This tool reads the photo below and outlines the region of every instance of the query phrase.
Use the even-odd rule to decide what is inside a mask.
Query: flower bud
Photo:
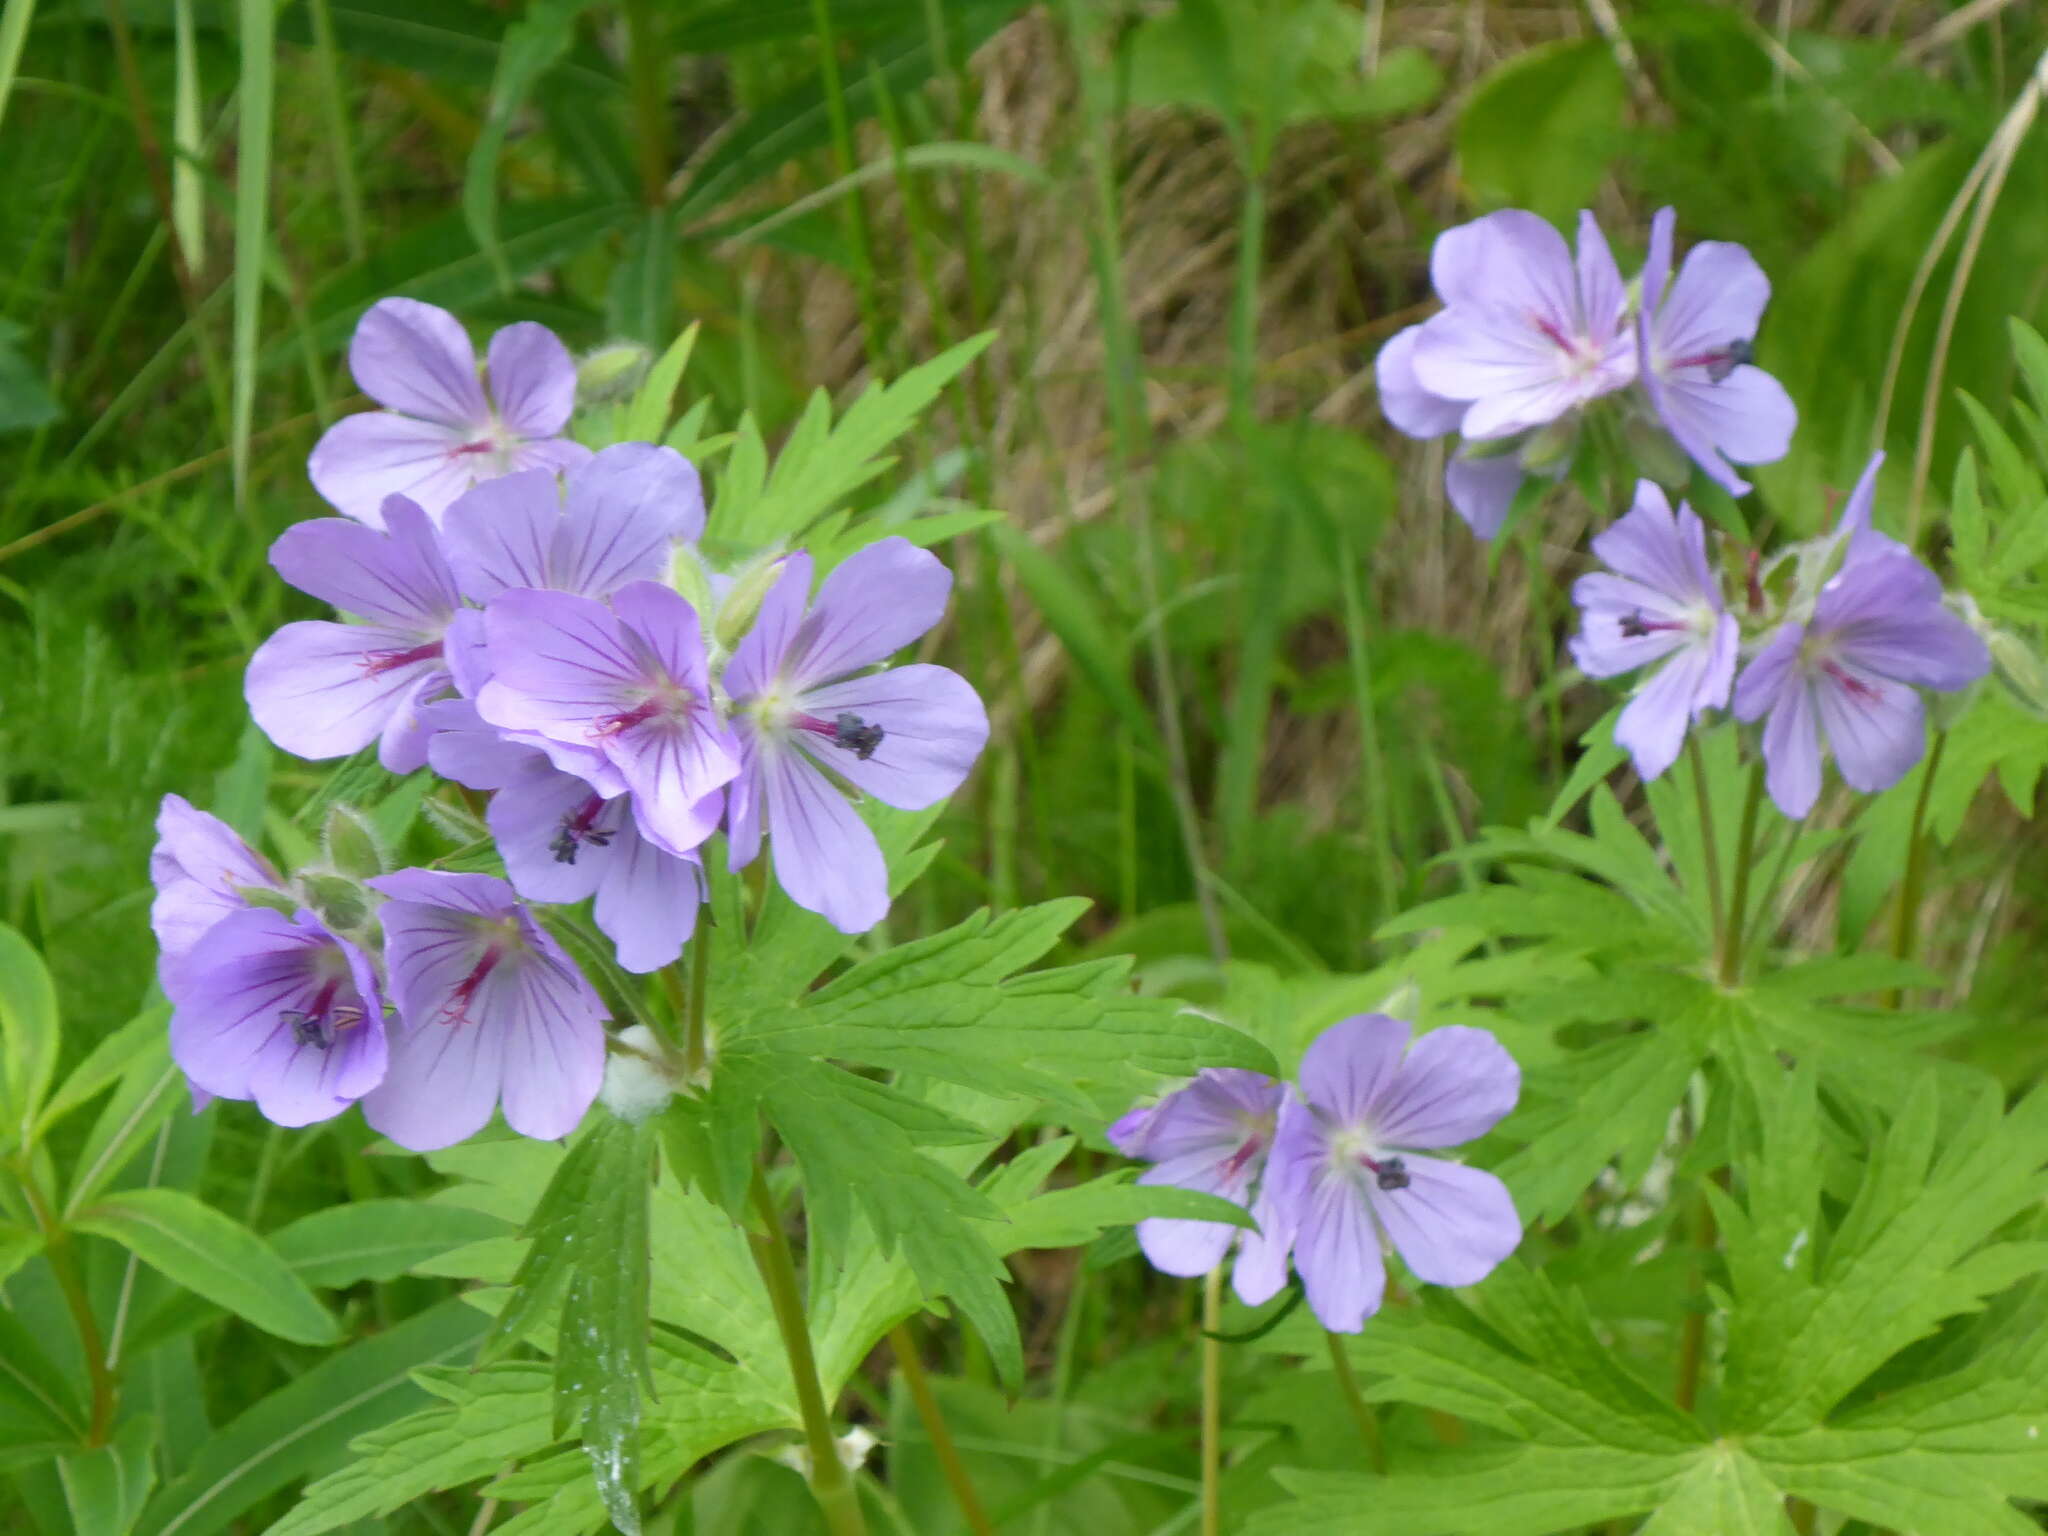
[[[586,355],[577,365],[577,401],[584,406],[625,400],[631,397],[651,364],[654,354],[647,348],[635,342],[617,342],[601,347]]]
[[[780,555],[761,559],[737,573],[718,607],[713,629],[717,645],[728,651],[734,648],[752,626],[763,600],[782,571]]]
[[[235,888],[235,895],[249,906],[265,908],[289,915],[296,913],[302,904],[296,897],[284,891],[262,886],[239,886]]]
[[[341,874],[357,878],[367,878],[390,872],[391,866],[382,838],[366,817],[352,806],[338,803],[330,808],[323,827],[322,844],[326,864]]]
[[[368,920],[373,909],[369,894],[356,880],[332,871],[302,870],[296,878],[305,902],[332,931],[343,933],[361,928]]]
[[[1577,451],[1580,435],[1580,423],[1575,413],[1560,418],[1531,433],[1523,440],[1520,450],[1520,463],[1530,474],[1554,477],[1562,473]]]
[[[1993,661],[1994,674],[2018,706],[2038,719],[2048,720],[2048,666],[2034,648],[2019,636],[2007,630],[1992,628],[1983,633]]]
[[[1659,423],[1632,413],[1623,424],[1622,435],[1629,455],[1639,475],[1667,488],[1682,489],[1690,483],[1692,463],[1670,435]]]

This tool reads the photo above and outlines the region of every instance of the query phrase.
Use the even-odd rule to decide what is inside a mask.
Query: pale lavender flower
[[[173,988],[191,950],[210,929],[232,914],[250,909],[242,891],[252,889],[280,892],[286,887],[276,870],[224,822],[197,809],[176,793],[163,796],[156,824],[158,838],[150,857],[150,875],[156,889],[150,920],[159,948],[158,973],[168,995]]]
[[[1771,288],[1767,276],[1743,247],[1728,242],[1703,242],[1693,247],[1667,292],[1665,286],[1671,270],[1675,211],[1665,207],[1654,216],[1636,327],[1638,366],[1643,387],[1658,418],[1681,448],[1733,496],[1750,490],[1730,464],[1770,463],[1784,456],[1797,423],[1797,410],[1779,381],[1751,363],[1752,345]]]
[[[385,502],[382,530],[342,519],[317,519],[289,527],[273,546],[270,561],[287,582],[369,623],[302,621],[286,624],[259,647],[246,670],[245,695],[254,719],[277,745],[304,758],[317,759],[347,755],[378,739],[380,761],[394,773],[409,773],[424,764],[426,734],[417,717],[420,704],[451,687],[443,638],[461,602],[456,583],[426,512],[400,495]]]
[[[174,1006],[170,1027],[172,1057],[197,1090],[213,1096],[254,1101],[264,1117],[281,1126],[299,1126],[331,1118],[375,1088],[386,1074],[387,1044],[382,998],[371,962],[357,946],[334,934],[309,910],[290,915],[264,907],[248,907],[221,918],[191,948],[168,990]]]
[[[704,642],[696,612],[677,592],[651,581],[634,581],[615,592],[610,605],[570,593],[524,589],[506,590],[492,600],[484,614],[491,675],[476,697],[479,715],[498,728],[539,734],[559,743],[598,750],[631,791],[638,827],[655,845],[676,856],[689,854],[718,827],[726,786],[740,769],[738,747],[713,702]]]
[[[1259,1226],[1255,1232],[1219,1222],[1174,1218],[1147,1218],[1137,1224],[1137,1239],[1148,1260],[1163,1273],[1184,1277],[1203,1275],[1216,1267],[1240,1238],[1243,1245],[1233,1273],[1233,1287],[1247,1305],[1260,1305],[1277,1293],[1287,1276],[1287,1235],[1283,1218],[1270,1193],[1270,1181],[1262,1181],[1286,1088],[1263,1074],[1238,1069],[1206,1069],[1187,1085],[1153,1104],[1132,1110],[1108,1128],[1109,1141],[1126,1156],[1155,1164],[1137,1181],[1144,1185],[1167,1185],[1217,1196],[1250,1210]]]
[[[614,941],[620,966],[637,973],[651,972],[675,961],[694,931],[706,894],[701,863],[695,854],[680,858],[662,851],[641,835],[623,786],[606,797],[582,776],[556,768],[544,751],[489,728],[466,701],[452,700],[428,707],[436,732],[428,751],[434,770],[474,789],[495,791],[485,816],[513,887],[528,901],[566,904],[592,897],[595,923]]]
[[[1357,1332],[1381,1304],[1385,1282],[1383,1241],[1390,1241],[1417,1279],[1457,1287],[1480,1281],[1518,1246],[1523,1226],[1504,1184],[1490,1173],[1415,1152],[1451,1147],[1486,1133],[1513,1108],[1519,1096],[1520,1072],[1511,1056],[1485,1030],[1456,1026],[1434,1030],[1408,1049],[1410,1026],[1377,1014],[1352,1017],[1330,1027],[1308,1048],[1298,1076],[1300,1096],[1284,1103],[1266,1178],[1291,1228],[1293,1261],[1316,1317],[1332,1332]]]
[[[940,621],[950,592],[952,575],[933,555],[896,536],[861,549],[829,574],[807,611],[812,569],[808,554],[791,554],[723,674],[743,758],[730,797],[729,839],[732,868],[742,868],[757,855],[764,834],[769,837],[777,880],[794,901],[849,933],[863,932],[887,914],[888,869],[876,839],[842,793],[839,780],[893,807],[920,810],[956,790],[987,742],[987,712],[969,683],[948,669],[923,663],[869,672]]]
[[[1468,441],[1509,437],[1542,427],[1633,381],[1636,368],[1633,340],[1624,321],[1629,299],[1611,252],[1590,213],[1580,213],[1577,259],[1551,224],[1526,210],[1504,210],[1444,233],[1433,250],[1432,277],[1447,308],[1421,325],[1409,355],[1415,384],[1440,400],[1467,403],[1458,427]]]
[[[1833,753],[1845,783],[1872,794],[1899,782],[1920,758],[1925,746],[1924,708],[1917,688],[1959,691],[1990,671],[1990,652],[1972,628],[1944,605],[1939,579],[1903,546],[1868,527],[1879,458],[1873,458],[1848,505],[1833,543],[1846,542],[1846,561],[1820,589],[1809,621],[1786,621],[1748,664],[1734,685],[1733,713],[1745,722],[1765,718],[1762,743],[1771,798],[1785,815],[1800,819],[1814,807],[1822,783],[1823,743]]]
[[[1662,661],[1662,667],[1639,689],[1616,722],[1615,741],[1629,751],[1642,778],[1655,779],[1675,762],[1691,722],[1728,702],[1740,640],[1737,620],[1728,612],[1706,556],[1704,523],[1682,502],[1675,515],[1662,489],[1643,479],[1631,511],[1591,541],[1593,550],[1612,570],[1580,577],[1572,596],[1583,612],[1582,632],[1569,643],[1576,662],[1590,677],[1615,677]]]
[[[445,310],[412,299],[388,298],[369,308],[358,324],[350,348],[350,368],[360,389],[387,409],[344,417],[321,437],[308,462],[309,475],[320,494],[344,514],[378,526],[386,496],[403,493],[435,517],[478,481],[522,469],[563,469],[589,457],[589,450],[561,436],[574,406],[577,370],[567,350],[553,332],[525,321],[499,330],[490,341],[485,379],[479,380],[474,348],[459,322]]]
[[[433,1150],[462,1140],[483,1127],[502,1098],[506,1122],[521,1135],[557,1139],[574,1130],[596,1095],[605,1069],[604,1005],[553,937],[540,928],[504,881],[488,875],[409,869],[367,882],[388,899],[380,910],[390,990],[399,1016],[385,1081],[364,1099],[364,1116],[376,1130],[413,1151]]]
[[[463,495],[445,512],[441,528],[462,594],[481,606],[503,591],[522,588],[551,589],[602,599],[631,581],[665,579],[674,543],[699,538],[705,522],[700,478],[693,464],[672,449],[645,443],[624,443],[605,448],[558,479],[552,470],[529,470],[486,481]]]

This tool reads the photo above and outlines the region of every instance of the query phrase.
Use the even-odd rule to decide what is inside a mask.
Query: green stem
[[[1363,763],[1362,784],[1366,833],[1380,887],[1375,908],[1374,928],[1393,915],[1398,896],[1398,875],[1389,818],[1390,789],[1386,758],[1378,729],[1371,663],[1370,635],[1356,567],[1357,559],[1348,528],[1338,521],[1338,558],[1343,594],[1347,648]]]
[[[750,1198],[763,1231],[747,1233],[755,1262],[767,1293],[790,1366],[810,1457],[810,1485],[833,1536],[865,1536],[865,1523],[851,1477],[840,1456],[818,1374],[795,1263],[780,1215],[761,1170],[755,1169]]]
[[[1718,845],[1703,754],[1699,746],[1697,733],[1688,733],[1687,747],[1698,806],[1700,833],[1715,955],[1722,955],[1728,947],[1722,895],[1723,891]]]
[[[1720,955],[1719,978],[1722,986],[1734,986],[1739,978],[1742,959],[1742,936],[1745,925],[1756,829],[1764,787],[1764,764],[1759,760],[1753,767],[1744,801],[1737,840],[1731,898],[1725,915],[1725,931]]]
[[[698,928],[691,945],[691,979],[688,1003],[684,1016],[685,1028],[683,1057],[687,1080],[693,1084],[702,1083],[708,1068],[710,1049],[708,1034],[707,1005],[710,936],[707,913],[700,915]]]
[[[1325,1336],[1336,1377],[1357,1425],[1362,1445],[1373,1472],[1378,1475],[1385,1475],[1387,1468],[1385,1449],[1377,1418],[1371,1406],[1364,1397],[1342,1341],[1336,1333],[1326,1331]]]
[[[1912,960],[1917,945],[1919,908],[1922,900],[1926,868],[1926,841],[1924,826],[1932,789],[1944,753],[1947,736],[1946,731],[1937,731],[1922,776],[1912,815],[1907,852],[1907,860],[1894,917],[1891,953],[1901,961]],[[1892,988],[1887,996],[1886,1007],[1896,1010],[1903,1004],[1904,988]]]
[[[888,1333],[893,1351],[924,1428],[953,1496],[974,1536],[993,1536],[994,1530],[943,1417],[919,1357],[916,1341],[907,1323],[897,1323]]]
[[[1711,1206],[1703,1191],[1698,1197],[1694,1220],[1692,1276],[1686,1299],[1687,1309],[1682,1325],[1675,1397],[1678,1406],[1688,1414],[1695,1409],[1704,1361],[1706,1333],[1706,1262],[1718,1239],[1718,1231]]]
[[[104,1343],[65,1227],[53,1218],[28,1168],[19,1168],[21,1187],[44,1239],[44,1254],[74,1322],[87,1370],[91,1396],[90,1418],[86,1444],[93,1448],[106,1443],[113,1421],[115,1406],[115,1385],[107,1364]]]
[[[1203,1332],[1201,1366],[1201,1536],[1217,1536],[1221,1528],[1221,1343],[1216,1335],[1221,1331],[1223,1268],[1220,1264],[1206,1276],[1203,1301]]]

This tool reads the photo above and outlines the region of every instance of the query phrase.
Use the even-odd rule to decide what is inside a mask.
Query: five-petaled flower
[[[249,908],[244,891],[284,892],[284,883],[276,870],[229,826],[175,794],[164,795],[156,823],[158,838],[150,857],[150,874],[156,892],[151,909],[152,929],[159,947],[158,975],[168,995],[172,991],[192,949],[209,930],[226,917]]]
[[[1990,652],[1972,627],[1945,606],[1939,579],[1904,547],[1869,527],[1881,454],[1872,458],[1849,501],[1833,544],[1846,544],[1844,562],[1819,590],[1809,618],[1785,621],[1744,669],[1733,689],[1733,713],[1743,721],[1765,720],[1762,739],[1770,797],[1786,816],[1804,818],[1818,798],[1822,777],[1823,735],[1847,784],[1869,794],[1888,788],[1908,774],[1925,749],[1925,727],[1920,688],[1957,692],[1989,672]]]
[[[1492,1173],[1416,1153],[1450,1147],[1485,1134],[1513,1108],[1519,1095],[1519,1068],[1504,1048],[1485,1030],[1461,1026],[1439,1027],[1409,1047],[1410,1026],[1376,1013],[1333,1024],[1307,1049],[1298,1075],[1299,1093],[1284,1103],[1266,1175],[1311,1309],[1328,1330],[1356,1333],[1381,1304],[1386,1279],[1382,1243],[1389,1240],[1418,1280],[1452,1287],[1473,1284],[1492,1271],[1519,1243],[1523,1226],[1505,1186]]]
[[[1614,739],[1630,752],[1642,778],[1656,778],[1674,763],[1691,723],[1708,709],[1727,705],[1740,640],[1738,621],[1727,611],[1707,557],[1704,527],[1699,517],[1682,503],[1674,514],[1666,495],[1651,481],[1639,481],[1633,509],[1592,541],[1592,547],[1612,572],[1587,574],[1575,584],[1572,596],[1583,612],[1582,632],[1570,642],[1573,657],[1590,677],[1615,677],[1661,661],[1662,665],[1621,712]]]
[[[828,576],[807,611],[812,561],[803,552],[791,555],[724,672],[742,757],[730,798],[729,836],[732,867],[745,867],[768,836],[777,880],[793,900],[847,932],[864,932],[886,913],[889,897],[886,865],[875,836],[850,805],[835,779],[900,809],[919,809],[940,801],[959,786],[987,741],[988,721],[980,699],[965,679],[945,668],[921,663],[867,672],[928,631],[943,616],[952,576],[934,556],[895,536],[855,552]]]
[[[501,1099],[507,1124],[522,1135],[551,1140],[573,1131],[597,1094],[604,1072],[606,1007],[553,937],[538,925],[505,882],[489,875],[408,869],[368,882],[387,899],[379,912],[391,995],[399,1016],[384,1082],[363,1099],[365,1118],[381,1133],[414,1151],[432,1150],[462,1140],[482,1128]]]
[[[434,306],[406,298],[386,298],[365,312],[350,343],[350,366],[358,386],[386,409],[346,416],[323,435],[308,461],[309,476],[320,494],[344,514],[377,526],[387,496],[401,493],[436,516],[478,481],[519,470],[565,468],[589,457],[590,450],[562,436],[575,403],[576,368],[558,337],[538,323],[520,322],[496,332],[489,345],[484,379],[479,379],[474,347],[456,317]]]

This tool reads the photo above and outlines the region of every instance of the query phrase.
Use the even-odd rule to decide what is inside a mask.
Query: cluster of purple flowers
[[[1787,452],[1798,414],[1780,383],[1749,361],[1770,284],[1759,266],[1739,245],[1710,241],[1694,247],[1671,280],[1674,213],[1668,207],[1654,217],[1647,261],[1631,293],[1593,216],[1581,213],[1576,256],[1549,222],[1522,209],[1498,212],[1444,232],[1434,247],[1430,275],[1445,309],[1390,339],[1378,356],[1376,369],[1383,411],[1397,430],[1422,439],[1457,433],[1461,441],[1446,470],[1446,495],[1476,534],[1489,538],[1499,530],[1526,475],[1562,476],[1596,402],[1617,403],[1628,435],[1668,440],[1734,495],[1749,490],[1730,464],[1770,463]]]
[[[931,553],[893,536],[858,549],[814,585],[808,552],[757,550],[736,570],[720,569],[698,547],[707,520],[697,470],[673,449],[641,442],[592,450],[562,436],[575,404],[576,368],[562,343],[537,324],[508,326],[492,340],[483,383],[469,341],[452,315],[412,300],[386,299],[365,314],[349,355],[358,384],[388,410],[345,418],[322,438],[309,463],[314,486],[346,516],[297,524],[276,541],[271,562],[287,581],[346,617],[286,624],[251,658],[245,692],[254,719],[282,749],[317,760],[368,748],[395,774],[425,768],[490,797],[485,817],[508,877],[409,869],[353,884],[333,870],[285,881],[222,824],[169,796],[159,828],[156,919],[177,1060],[203,1094],[252,1099],[279,1124],[307,1124],[361,1101],[373,1126],[415,1149],[444,1145],[478,1130],[500,1100],[514,1130],[551,1138],[572,1129],[599,1089],[605,1049],[603,1004],[525,904],[585,901],[627,970],[647,972],[675,962],[699,920],[707,842],[722,830],[732,869],[752,863],[766,839],[776,879],[793,900],[851,934],[871,928],[888,911],[888,869],[849,792],[909,810],[934,805],[959,786],[987,740],[987,714],[970,685],[941,666],[881,667],[943,618],[952,577]]]
[[[1138,1241],[1154,1267],[1180,1277],[1208,1273],[1241,1241],[1233,1273],[1234,1291],[1250,1306],[1266,1302],[1286,1284],[1290,1259],[1317,1319],[1332,1332],[1357,1332],[1382,1304],[1386,1280],[1383,1244],[1390,1241],[1414,1277],[1426,1283],[1460,1286],[1480,1281],[1518,1246],[1523,1228],[1506,1187],[1491,1173],[1420,1153],[1448,1148],[1484,1135],[1515,1106],[1521,1085],[1518,1064],[1488,1031],[1464,1026],[1439,1027],[1410,1046],[1410,1025],[1381,1014],[1354,1016],[1330,1027],[1307,1049],[1294,1086],[1245,1070],[1210,1069],[1155,1103],[1134,1108],[1108,1129],[1111,1142],[1125,1155],[1155,1164],[1139,1180],[1214,1194],[1250,1211],[1256,1231],[1200,1220],[1152,1218],[1138,1224]]]
[[[1751,563],[1731,582],[1716,573],[1703,520],[1654,484],[1685,461],[1656,447],[1673,444],[1732,495],[1749,490],[1732,465],[1771,462],[1786,453],[1798,416],[1780,384],[1748,360],[1770,284],[1748,252],[1724,241],[1697,244],[1671,280],[1674,213],[1664,208],[1653,218],[1647,259],[1632,297],[1592,216],[1581,214],[1576,259],[1550,224],[1523,210],[1501,211],[1448,231],[1436,242],[1431,274],[1445,309],[1388,341],[1377,362],[1383,409],[1396,428],[1416,437],[1461,434],[1445,482],[1451,503],[1481,537],[1498,531],[1526,474],[1562,475],[1596,401],[1620,401],[1626,437],[1651,444],[1631,510],[1591,542],[1607,570],[1582,577],[1573,592],[1583,620],[1570,652],[1587,675],[1604,679],[1654,668],[1621,713],[1615,735],[1645,779],[1664,773],[1677,758],[1690,728],[1712,709],[1759,721],[1769,794],[1785,815],[1803,818],[1818,800],[1827,750],[1852,788],[1875,793],[1903,779],[1925,750],[1923,689],[1957,692],[1987,674],[1991,658],[1982,638],[1947,605],[1938,578],[1904,547],[1871,528],[1880,453],[1869,462],[1832,534]]]

